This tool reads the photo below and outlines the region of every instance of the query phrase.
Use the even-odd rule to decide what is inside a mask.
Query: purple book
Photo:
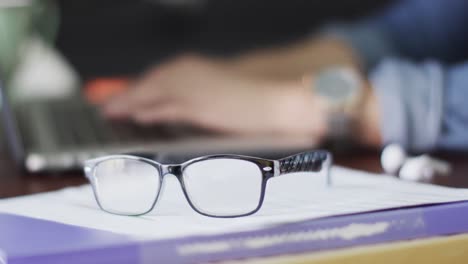
[[[13,215],[0,214],[0,264],[14,264],[33,263],[37,264],[72,263],[142,263],[195,263],[306,252],[310,252],[356,246],[468,232],[468,202],[451,203],[339,216],[305,221],[257,230],[226,234],[203,236],[195,236],[168,240],[148,241],[142,242],[128,236],[102,231]]]

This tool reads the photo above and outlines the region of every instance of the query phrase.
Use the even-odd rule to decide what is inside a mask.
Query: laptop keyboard
[[[26,145],[41,149],[50,149],[84,147],[95,147],[107,145],[124,146],[136,144],[142,144],[153,141],[160,140],[168,141],[173,140],[182,136],[200,134],[200,131],[176,126],[161,125],[157,126],[140,126],[132,122],[106,120],[92,107],[84,104],[79,101],[51,101],[53,102],[32,104],[17,111],[19,125]]]

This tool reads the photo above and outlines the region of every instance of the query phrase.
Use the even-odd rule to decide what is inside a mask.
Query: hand
[[[319,139],[324,135],[325,123],[320,103],[314,96],[311,90],[299,81],[271,81],[251,78],[240,74],[221,61],[215,61],[199,57],[189,56],[184,56],[152,69],[123,94],[119,95],[103,105],[103,113],[107,116],[113,118],[128,118],[140,123],[185,123],[204,128],[226,133],[250,135],[255,134],[268,134],[294,136],[299,135],[309,136],[313,140]]]

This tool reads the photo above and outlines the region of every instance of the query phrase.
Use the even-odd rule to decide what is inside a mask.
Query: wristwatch
[[[351,67],[333,67],[327,68],[319,72],[313,79],[311,85],[315,95],[321,98],[325,106],[326,110],[328,130],[328,135],[331,140],[346,140],[350,138],[353,130],[354,121],[358,119],[359,111],[358,111],[364,96],[364,83],[360,74]]]

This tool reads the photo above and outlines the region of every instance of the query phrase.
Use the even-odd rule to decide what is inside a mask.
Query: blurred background
[[[113,125],[108,126],[102,116],[82,117],[93,111],[74,104],[85,99],[85,104],[92,105],[117,91],[125,89],[128,84],[149,69],[171,60],[181,54],[195,54],[205,57],[221,59],[233,58],[270,49],[280,49],[310,38],[328,24],[339,22],[351,22],[379,11],[389,4],[391,0],[312,0],[267,0],[245,1],[219,0],[86,0],[79,1],[52,0],[0,0],[0,79],[3,84],[3,109],[6,140],[15,157],[30,171],[35,171],[74,168],[88,157],[137,149],[142,147],[123,148],[121,143],[134,140],[129,134],[138,134],[138,138],[146,142],[149,134],[161,134],[161,128],[147,133],[132,124],[131,128]],[[179,133],[171,130],[162,134],[171,137]],[[102,145],[108,145],[111,140],[113,148],[105,149]]]
[[[236,153],[275,158],[305,150],[325,148],[336,154],[338,164],[382,173],[379,150],[389,143],[397,143],[412,155],[435,151],[466,151],[468,147],[466,133],[468,114],[466,103],[468,41],[466,12],[468,5],[465,0],[194,0],[0,0],[0,77],[1,133],[0,167],[4,168],[3,197],[52,189],[83,182],[81,172],[68,182],[59,182],[53,177],[46,181],[44,175],[80,170],[84,159],[118,153],[159,154],[152,157],[162,162],[188,154],[192,156],[208,153]],[[336,100],[342,114],[346,106],[354,103],[353,116],[348,124],[329,122],[336,113]],[[458,176],[444,179],[454,186],[467,185],[465,156],[454,156],[462,169]],[[326,76],[324,69],[342,66],[351,72],[335,71],[320,90],[312,78]],[[170,106],[177,100],[180,108],[192,115],[188,125],[170,121],[186,121],[183,116],[175,118]],[[114,106],[134,109],[124,119],[111,118],[107,111]],[[27,187],[22,177],[10,177],[18,167],[23,172],[40,174]],[[139,105],[147,107],[150,115],[140,115]],[[166,113],[164,125],[158,119],[158,113]],[[166,104],[158,100],[159,92],[165,96]],[[250,135],[248,139],[237,134]]]
[[[373,1],[339,0],[322,1],[294,0],[289,1],[275,0],[236,1],[226,0],[152,0],[141,1],[119,0],[102,0],[98,1],[86,0],[84,1],[57,1],[60,11],[60,24],[56,42],[58,50],[62,52],[84,79],[92,78],[98,76],[136,74],[149,66],[187,50],[215,56],[230,56],[254,49],[260,49],[276,45],[284,45],[309,36],[323,24],[332,21],[349,21],[381,8],[390,1],[386,0]]]

